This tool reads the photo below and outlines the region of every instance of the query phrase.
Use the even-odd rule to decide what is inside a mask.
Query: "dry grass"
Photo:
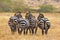
[[[51,22],[51,27],[48,32],[48,35],[44,35],[44,37],[41,33],[41,30],[39,29],[36,35],[32,35],[28,34],[29,35],[22,35],[24,34],[20,35],[16,32],[13,36],[11,33],[10,29],[8,25],[8,20],[11,15],[13,15],[13,13],[0,13],[0,40],[60,40],[60,14],[58,13],[53,14],[55,13],[48,14],[50,13],[43,14],[45,15],[45,17],[49,18],[49,19]],[[32,14],[35,15],[37,18],[38,14],[37,14]],[[23,16],[25,16],[24,13]]]

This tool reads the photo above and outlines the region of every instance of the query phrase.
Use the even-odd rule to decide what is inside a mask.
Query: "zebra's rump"
[[[39,20],[40,23],[38,24],[39,28],[44,29],[49,29],[50,25],[50,20],[49,22],[48,18],[41,18],[40,22]]]
[[[26,19],[22,18],[21,17],[18,21],[22,27],[29,27],[29,21]]]
[[[37,26],[37,20],[34,18],[33,18],[29,20],[30,24],[30,26],[35,27]]]
[[[8,25],[11,26],[15,26],[15,23],[13,22],[17,22],[18,18],[14,16],[13,16],[9,18]]]

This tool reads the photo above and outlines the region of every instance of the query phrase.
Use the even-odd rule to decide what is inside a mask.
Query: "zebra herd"
[[[27,34],[29,29],[29,33],[32,34],[36,34],[39,27],[42,31],[42,35],[44,35],[44,33],[47,34],[48,30],[50,27],[50,22],[47,17],[46,19],[43,14],[39,14],[37,18],[38,19],[34,18],[36,17],[34,16],[29,12],[26,13],[25,18],[22,17],[21,12],[19,12],[19,11],[15,13],[13,17],[12,15],[9,19],[8,24],[11,30],[12,33],[13,31],[13,33],[17,31],[15,30],[17,30],[19,34],[23,34],[21,33]]]

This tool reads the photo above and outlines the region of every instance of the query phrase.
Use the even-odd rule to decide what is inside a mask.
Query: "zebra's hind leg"
[[[44,35],[44,30],[42,30],[42,35]]]
[[[34,34],[34,27],[32,30],[32,34]]]
[[[11,27],[11,31],[13,35],[16,31],[16,27]]]
[[[30,27],[29,29],[30,35],[32,33]]]
[[[26,30],[26,35],[28,32],[28,27]]]
[[[20,34],[21,35],[23,30],[21,29],[23,28],[18,28],[18,34]]]
[[[24,27],[24,36],[26,33],[26,31]]]
[[[47,36],[48,29],[47,30],[46,28],[45,33]]]
[[[35,35],[37,32],[37,26],[35,29]]]

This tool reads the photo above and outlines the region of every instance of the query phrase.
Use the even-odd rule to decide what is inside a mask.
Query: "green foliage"
[[[20,1],[16,0],[18,1],[6,0],[0,0],[0,12],[16,12],[18,10],[23,11],[27,8],[29,8],[25,6],[27,5],[25,5],[23,0],[18,0]]]
[[[10,1],[12,0],[0,0],[0,12],[6,12],[11,11],[11,7],[10,7],[12,2]]]
[[[28,11],[35,12],[60,12],[60,8],[56,9],[54,9],[56,8],[51,5],[44,5],[40,6],[40,9],[32,9],[28,7],[28,6],[24,4],[24,0],[19,0],[15,1],[11,0],[0,0],[0,12],[14,12],[19,11],[24,12],[28,10]]]
[[[44,5],[40,7],[40,12],[52,12],[55,8],[51,5]]]

